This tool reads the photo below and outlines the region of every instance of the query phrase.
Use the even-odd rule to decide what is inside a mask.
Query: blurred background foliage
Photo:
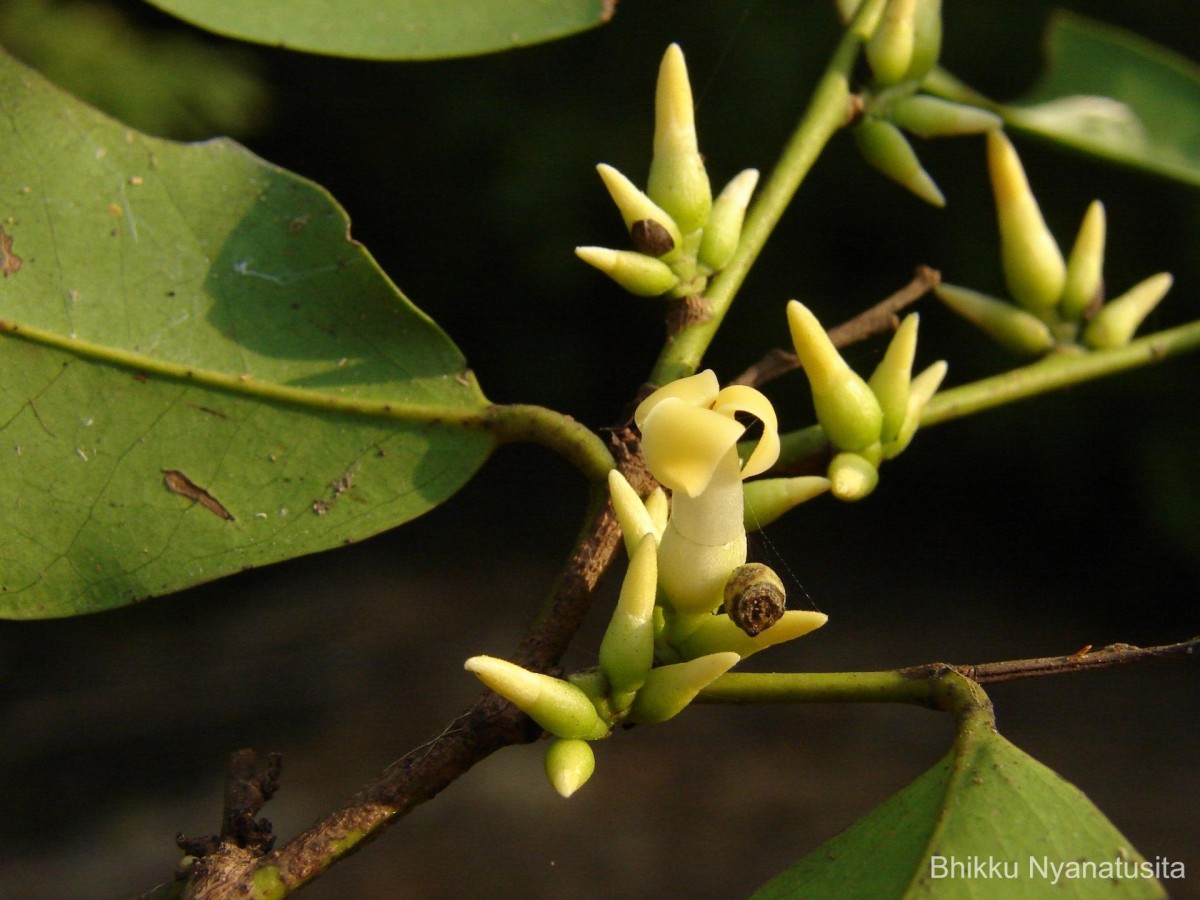
[[[143,4],[0,0],[0,44],[131,126],[184,140],[229,132],[265,158],[327,186],[352,215],[355,231],[398,285],[462,347],[492,400],[548,404],[596,427],[617,423],[663,340],[660,305],[629,297],[571,255],[576,244],[622,245],[623,231],[593,167],[607,161],[641,182],[649,165],[654,74],[666,43],[682,43],[696,89],[702,149],[715,184],[748,167],[770,168],[838,34],[830,3],[622,0],[612,25],[557,43],[476,59],[414,64],[356,62],[232,44],[180,25]],[[460,661],[472,652],[508,653],[573,538],[584,496],[577,474],[540,449],[504,447],[467,490],[419,522],[355,547],[261,571],[97,618],[0,625],[0,797],[0,897],[125,897],[170,871],[174,832],[215,830],[226,753],[247,744],[286,753],[284,790],[266,811],[286,837],[350,793],[403,751],[426,740],[474,696]],[[796,601],[832,615],[825,631],[752,662],[769,668],[879,668],[942,659],[964,662],[1071,652],[1084,644],[1173,642],[1200,631],[1199,359],[1188,358],[931,430],[884,470],[877,494],[853,507],[821,499],[772,527],[759,552],[786,571]],[[596,780],[567,804],[543,785],[537,751],[507,750],[309,892],[315,897],[393,897],[400,882],[413,897],[590,896],[728,896],[745,893],[924,770],[945,748],[950,726],[909,710],[696,710],[664,729],[643,729],[603,746]],[[955,282],[1004,293],[981,139],[924,142],[917,149],[950,203],[934,211],[866,167],[843,134],[819,162],[754,269],[708,360],[727,379],[787,339],[783,302],[795,296],[831,326],[892,292],[923,262]],[[995,688],[1002,731],[1090,794],[1144,854],[1182,858],[1199,874],[1200,784],[1193,752],[1200,734],[1196,667],[1179,664]],[[1087,202],[1099,196],[1110,213],[1106,276],[1113,293],[1160,269],[1175,273],[1175,286],[1144,331],[1200,317],[1200,196],[1194,189],[1019,139],[1018,146],[1050,226],[1068,248]],[[1054,6],[1037,0],[947,0],[944,66],[996,100],[1021,95],[1039,74],[1039,36]],[[1184,55],[1194,54],[1200,11],[1192,0],[1080,0],[1055,4],[1134,31]],[[1016,364],[931,301],[923,303],[919,363],[947,357],[954,385]],[[802,379],[793,374],[770,389],[786,428],[811,421]],[[589,664],[606,617],[595,615],[569,664]],[[859,370],[870,371],[883,349],[879,341],[849,351]],[[1173,895],[1200,896],[1195,875]]]

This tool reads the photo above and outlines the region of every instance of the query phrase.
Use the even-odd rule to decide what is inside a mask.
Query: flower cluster
[[[887,0],[876,20],[862,23],[862,34],[867,38],[866,55],[873,76],[870,86],[861,93],[862,118],[854,128],[854,139],[866,162],[922,199],[940,208],[946,200],[932,177],[925,171],[904,131],[921,139],[985,133],[1000,128],[1003,120],[990,111],[919,93],[921,84],[939,59],[942,37],[941,0]],[[848,20],[859,8],[859,0],[845,0],[841,4],[843,17]]]
[[[988,164],[997,211],[1004,276],[1013,303],[948,283],[937,286],[936,293],[943,302],[1013,353],[1036,357],[1054,349],[1078,349],[1079,342],[1090,349],[1107,349],[1124,346],[1169,290],[1173,279],[1167,272],[1153,275],[1106,303],[1102,273],[1106,230],[1105,209],[1098,199],[1088,206],[1071,252],[1066,260],[1045,222],[1014,146],[1001,131],[988,135]]]
[[[576,248],[576,254],[636,295],[683,297],[703,294],[709,277],[729,263],[740,239],[744,217],[760,173],[748,168],[735,177],[714,200],[697,139],[692,94],[682,50],[674,44],[669,47],[661,63],[656,93],[653,155],[645,193],[614,167],[602,164],[597,169],[623,219],[635,250],[619,250],[590,246]]]
[[[912,373],[919,319],[916,312],[907,316],[895,332],[882,360],[868,381],[853,371],[839,353],[816,318],[803,304],[793,300],[788,305],[788,319],[796,354],[808,378],[817,418],[835,452],[828,469],[832,494],[843,500],[858,500],[870,493],[876,487],[880,461],[898,456],[912,442],[924,408],[939,387],[948,369],[944,361],[936,362],[914,377]]]
[[[764,472],[776,462],[780,447],[776,414],[768,399],[754,388],[736,386],[720,389],[715,374],[708,370],[664,386],[645,400],[635,413],[647,467],[672,496],[659,486],[643,501],[620,473],[611,472],[608,486],[630,558],[618,603],[600,646],[598,667],[563,679],[530,671],[501,659],[480,655],[467,661],[466,668],[529,715],[554,738],[546,755],[547,774],[558,792],[568,797],[591,776],[595,762],[589,742],[606,737],[617,724],[662,722],[682,711],[702,689],[742,659],[769,646],[807,634],[825,623],[825,614],[787,609],[783,584],[768,567],[747,563],[743,479]],[[760,481],[763,518],[770,519],[829,488],[826,478],[803,477]],[[738,457],[738,442],[747,429],[735,417],[741,413],[759,420],[763,432],[744,463]]]

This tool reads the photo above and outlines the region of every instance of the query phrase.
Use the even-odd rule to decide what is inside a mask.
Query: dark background
[[[540,448],[503,447],[462,493],[421,520],[352,548],[282,564],[114,613],[63,621],[0,624],[0,898],[125,898],[166,879],[178,856],[172,836],[216,830],[226,755],[244,745],[285,754],[283,790],[265,811],[285,840],[447,724],[477,693],[461,662],[473,653],[507,654],[550,584],[577,527],[585,493],[577,473]],[[646,374],[662,340],[660,305],[628,297],[571,256],[575,244],[620,245],[623,231],[592,167],[605,160],[641,182],[649,161],[654,73],[667,42],[683,44],[698,98],[702,147],[717,186],[746,166],[770,168],[838,34],[826,4],[624,0],[611,26],[552,45],[472,60],[400,65],[324,59],[206,39],[134,3],[118,4],[157,45],[180,33],[259,78],[244,96],[254,120],[228,123],[256,153],[326,185],[352,215],[355,232],[402,288],[461,346],[491,399],[548,404],[596,427],[611,423]],[[821,498],[772,527],[759,552],[784,572],[796,602],[828,612],[831,624],[811,637],[755,658],[746,669],[877,669],[940,660],[962,663],[1073,652],[1085,644],[1174,642],[1199,633],[1200,499],[1198,361],[1192,357],[929,430],[884,471],[879,490],[857,506]],[[952,740],[948,717],[900,707],[803,706],[750,709],[696,707],[668,726],[638,729],[599,746],[597,775],[577,797],[563,802],[543,780],[539,747],[503,750],[308,891],[313,898],[743,896],[931,766]],[[867,169],[841,135],[806,182],[748,281],[707,361],[726,379],[787,338],[782,303],[797,296],[831,325],[883,297],[926,262],[956,281],[999,294],[1002,284],[981,140],[921,144],[922,159],[950,199],[946,211],[931,210]],[[1169,884],[1173,896],[1200,897],[1200,669],[1177,661],[992,687],[1002,733],[1083,789],[1145,856],[1185,861],[1189,879]],[[1200,316],[1196,190],[1017,140],[1050,226],[1068,247],[1087,202],[1100,196],[1109,211],[1108,285],[1115,293],[1164,268],[1176,274],[1175,288],[1147,327],[1165,328]],[[1032,84],[1049,3],[981,0],[946,4],[945,66],[992,97],[1013,97]],[[1187,53],[1194,51],[1199,16],[1191,0],[1061,3]],[[997,372],[1013,363],[938,306],[924,306],[920,363],[948,357],[952,385]],[[792,375],[771,388],[785,428],[809,422],[804,380]],[[567,663],[593,661],[616,578]],[[194,138],[206,126],[203,111],[159,129]],[[873,343],[851,350],[852,362],[868,372],[883,348]]]

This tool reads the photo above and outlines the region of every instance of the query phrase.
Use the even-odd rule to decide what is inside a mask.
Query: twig
[[[914,278],[906,285],[870,308],[828,331],[829,337],[835,346],[841,348],[895,328],[897,313],[917,301],[940,283],[940,272],[930,267],[922,265],[917,267]],[[800,366],[795,353],[777,348],[771,350],[760,360],[734,379],[733,383],[758,387]]]
[[[1099,668],[1104,668],[1155,659],[1178,658],[1192,656],[1200,658],[1200,635],[1178,643],[1143,648],[1119,642],[1092,652],[1088,646],[1070,655],[994,662],[974,665],[949,666],[964,676],[978,683],[998,682],[1038,676],[1063,674]],[[939,663],[900,671],[913,677],[926,677]]]

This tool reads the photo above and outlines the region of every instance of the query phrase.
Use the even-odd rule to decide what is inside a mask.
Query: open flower
[[[722,603],[724,586],[729,574],[746,559],[742,479],[764,472],[778,459],[780,447],[776,414],[768,399],[756,389],[740,385],[720,389],[715,373],[710,370],[673,382],[651,395],[637,408],[634,419],[642,433],[642,448],[649,471],[673,493],[671,514],[658,546],[659,584],[665,600],[675,612],[686,615],[709,614]],[[737,444],[747,428],[735,418],[737,413],[747,413],[762,422],[763,433],[744,466],[738,456]]]

